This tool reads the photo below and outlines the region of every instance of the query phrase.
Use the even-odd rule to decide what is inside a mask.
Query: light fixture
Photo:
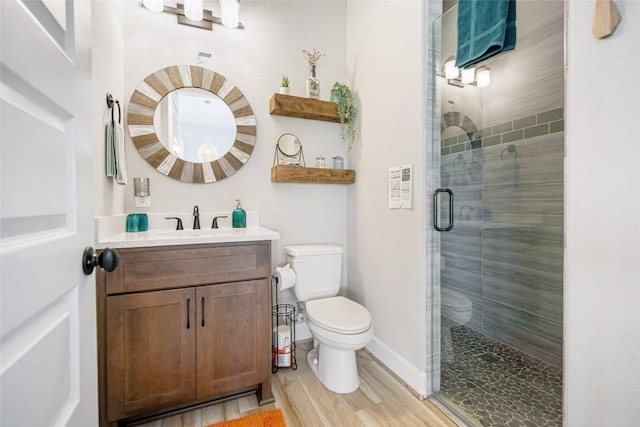
[[[455,66],[455,57],[452,57],[448,58],[444,65],[444,69],[446,80],[450,80],[458,78],[459,74],[459,70],[460,69]]]
[[[184,0],[184,12],[186,17],[192,21],[203,21],[203,0]]]
[[[486,67],[482,66],[483,67],[479,67],[476,73],[477,81],[477,87],[481,88],[489,86],[491,81],[490,73],[490,69]]]
[[[464,84],[470,84],[474,82],[475,78],[475,68],[468,68],[462,70],[461,78],[461,82]]]
[[[446,79],[448,84],[462,88],[466,85],[476,86],[479,88],[483,88],[490,85],[490,71],[488,67],[484,66],[467,68],[462,70],[455,66],[456,59],[454,55],[450,55],[443,63],[442,68],[438,69],[436,73],[437,75]]]
[[[203,0],[183,0],[185,3],[177,3],[175,7],[165,5],[163,0],[142,0],[143,7],[155,12],[165,12],[177,15],[177,23],[204,29],[212,30],[213,23],[223,25],[229,28],[244,28],[238,19],[239,4],[239,0],[220,0],[221,10],[221,17],[214,16],[210,10],[203,9]]]
[[[164,7],[163,2],[163,0],[143,0],[143,5],[148,9],[154,12],[162,12]]]
[[[220,0],[221,10],[221,20],[223,25],[229,28],[237,28],[239,24],[239,0]]]

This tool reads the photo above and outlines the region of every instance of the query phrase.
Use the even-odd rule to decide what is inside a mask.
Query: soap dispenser
[[[236,198],[237,205],[236,209],[232,213],[232,228],[246,228],[246,211],[242,208],[240,200]]]

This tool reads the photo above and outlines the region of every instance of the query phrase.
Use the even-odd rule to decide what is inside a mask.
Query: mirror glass
[[[284,134],[280,136],[277,144],[280,151],[284,154],[288,156],[295,156],[300,152],[301,148],[301,144],[299,139],[295,135],[291,134]]]
[[[447,127],[442,133],[441,137],[443,141],[446,139],[454,137],[458,137],[458,143],[469,142],[470,140],[468,133],[462,128],[456,125]]]
[[[289,133],[286,133],[280,136],[276,144],[276,148],[274,158],[274,165],[287,166],[305,166],[301,143],[297,136]]]
[[[176,65],[161,69],[147,76],[132,94],[127,113],[127,124],[130,136],[140,155],[160,173],[183,182],[196,183],[212,183],[231,176],[247,162],[253,150],[256,139],[256,119],[248,101],[239,88],[223,76],[211,70],[191,65]]]
[[[171,92],[161,100],[154,114],[154,127],[160,141],[169,152],[186,161],[202,163],[217,160],[227,153],[232,146],[236,136],[236,126],[234,117],[228,106],[222,99],[208,91],[198,88],[183,88]]]

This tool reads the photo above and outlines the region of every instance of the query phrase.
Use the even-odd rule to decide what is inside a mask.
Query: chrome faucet
[[[197,205],[195,207],[194,205],[193,214],[194,218],[193,229],[200,229],[199,213],[199,209]]]

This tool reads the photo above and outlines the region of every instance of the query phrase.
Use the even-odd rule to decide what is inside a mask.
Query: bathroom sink
[[[182,230],[158,229],[141,232],[135,232],[115,234],[111,235],[96,242],[96,246],[100,249],[107,247],[117,248],[174,245],[201,244],[218,243],[228,243],[279,239],[279,233],[259,226],[254,226],[245,228],[232,228],[228,227],[216,229],[190,229]]]
[[[176,238],[185,237],[183,238],[190,237],[194,238],[201,237],[215,237],[228,236],[233,235],[234,229],[230,228],[222,228],[220,229],[206,229],[184,230],[159,230],[151,233],[161,236]]]

